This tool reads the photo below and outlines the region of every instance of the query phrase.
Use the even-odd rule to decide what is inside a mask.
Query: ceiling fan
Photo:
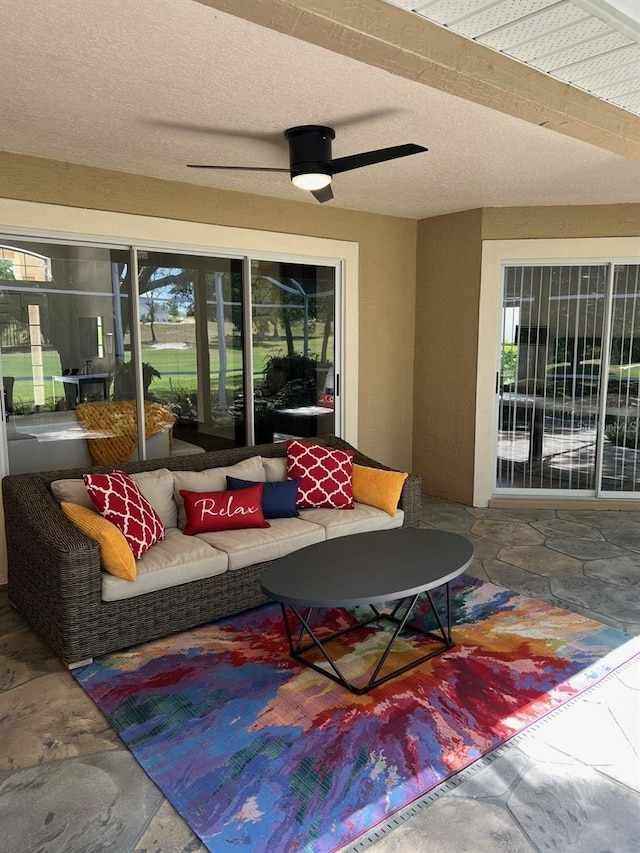
[[[379,149],[339,158],[332,159],[331,143],[335,136],[335,130],[327,126],[305,125],[287,129],[284,134],[289,146],[290,168],[208,165],[188,164],[188,168],[289,173],[291,181],[298,187],[309,191],[321,203],[331,200],[333,196],[331,182],[334,175],[394,159],[400,158],[427,151],[425,147],[415,144],[406,144]]]

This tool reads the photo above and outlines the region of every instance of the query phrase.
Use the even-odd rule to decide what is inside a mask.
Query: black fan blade
[[[429,150],[424,147],[416,144],[404,144],[339,158],[332,160],[329,165],[333,174],[344,172],[379,163],[420,153]]]
[[[223,170],[257,171],[262,172],[268,172],[289,173],[291,169],[287,168],[253,167],[237,166],[204,165],[198,164],[187,164],[188,168]]]
[[[327,186],[318,190],[312,190],[311,193],[318,202],[323,203],[331,200],[334,196],[330,185]]]

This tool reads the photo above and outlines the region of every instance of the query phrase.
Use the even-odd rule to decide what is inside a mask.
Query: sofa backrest
[[[33,476],[39,478],[48,485],[53,481],[61,479],[80,478],[86,473],[98,473],[109,472],[116,468],[127,473],[134,473],[162,468],[184,471],[201,471],[210,468],[232,465],[249,457],[259,455],[263,457],[286,457],[286,441],[267,444],[232,448],[201,453],[150,459],[144,461],[130,462],[114,466],[95,466],[87,468],[70,468],[20,476]],[[354,450],[349,444],[334,436],[326,435],[313,438],[313,442],[322,445]]]
[[[272,458],[286,456],[286,441],[245,447],[240,447],[202,453],[150,459],[143,462],[132,462],[116,466],[65,469],[43,472],[8,475],[3,479],[3,502],[5,506],[5,520],[7,516],[7,507],[11,502],[13,494],[21,493],[29,495],[29,501],[37,506],[37,511],[46,514],[49,501],[55,502],[49,485],[54,481],[64,479],[80,479],[86,473],[111,472],[115,467],[128,473],[151,471],[161,468],[177,471],[200,471],[215,467],[229,466],[255,455]],[[411,473],[405,480],[399,505],[405,513],[405,525],[416,527],[420,525],[421,499],[421,478]],[[387,466],[367,456],[342,439],[331,435],[321,435],[308,440],[320,445],[353,451],[355,464],[388,470]]]

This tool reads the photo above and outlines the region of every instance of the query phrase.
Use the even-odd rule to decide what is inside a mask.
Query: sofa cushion
[[[159,516],[165,528],[177,527],[177,506],[173,496],[173,473],[169,470],[164,468],[146,472],[133,473],[130,476],[145,497]]]
[[[134,473],[129,475],[159,516],[165,528],[177,527],[177,506],[173,497],[173,473],[165,468],[146,472]],[[62,479],[51,482],[51,489],[55,499],[59,501],[65,501],[81,505],[95,511],[95,507],[89,496],[83,479]]]
[[[301,478],[298,490],[298,508],[321,507],[353,509],[352,480],[353,452],[323,446],[290,438],[287,442],[287,478]]]
[[[187,522],[183,532],[187,535],[236,529],[269,528],[269,523],[265,521],[262,508],[263,483],[257,483],[247,489],[234,491],[194,492],[181,490]]]
[[[287,462],[286,455],[282,457],[262,457],[263,466],[265,471],[267,482],[285,481],[287,477]]]
[[[326,532],[326,539],[331,539],[346,535],[397,528],[402,526],[404,515],[403,510],[397,510],[396,515],[392,516],[380,509],[363,504],[356,503],[353,510],[349,512],[339,510],[322,508],[301,510],[300,517],[305,520],[324,527]]]
[[[136,564],[129,544],[120,530],[96,511],[80,505],[63,501],[60,506],[65,515],[71,520],[73,524],[99,544],[101,562],[104,568],[109,574],[123,579],[128,582],[136,581]]]
[[[161,519],[130,477],[123,472],[117,470],[110,474],[85,474],[84,479],[89,495],[99,512],[121,530],[130,546],[136,559],[142,557],[149,547],[164,538],[164,529]]]
[[[326,540],[324,527],[298,519],[290,519],[274,519],[269,529],[239,530],[199,534],[197,538],[218,549],[227,553],[229,562],[229,570],[240,569],[250,565],[275,559],[312,544]]]
[[[50,487],[54,497],[58,503],[62,501],[79,505],[91,510],[95,511],[95,507],[89,496],[83,479],[60,479],[52,482]]]
[[[178,509],[178,527],[184,528],[186,521],[183,498],[179,495],[181,490],[196,492],[209,492],[226,490],[226,475],[233,476],[238,478],[262,482],[267,480],[260,456],[252,456],[234,465],[211,468],[200,471],[174,471],[174,496]]]
[[[165,538],[151,547],[142,558],[136,561],[137,577],[135,583],[129,583],[102,572],[102,600],[113,601],[136,596],[224,573],[227,569],[228,559],[226,554],[211,547],[196,537],[185,536],[179,529],[173,528],[165,531]]]
[[[299,514],[296,508],[299,478],[291,480],[285,480],[278,482],[264,483],[262,494],[262,508],[265,519],[284,518],[297,518]],[[227,476],[227,487],[232,490],[246,489],[257,484],[253,481],[249,481]]]
[[[354,501],[379,508],[391,515],[395,515],[404,482],[409,475],[406,473],[369,467],[354,464],[353,469],[352,485]]]

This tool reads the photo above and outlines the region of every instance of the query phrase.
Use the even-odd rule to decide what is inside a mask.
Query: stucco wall
[[[487,208],[432,218],[418,222],[416,318],[416,344],[414,364],[414,471],[422,476],[424,492],[461,502],[473,503],[474,477],[478,324],[481,272],[482,241],[492,240],[577,239],[581,238],[634,237],[640,235],[640,204],[587,206]]]
[[[527,239],[552,239],[612,237],[631,237],[640,235],[640,204],[623,204],[619,205],[594,205],[576,206],[487,208],[483,209],[482,230],[482,240]]]
[[[367,453],[393,467],[410,471],[412,447],[412,380],[416,242],[416,221],[355,212],[315,203],[298,203],[95,169],[0,152],[0,197],[143,215],[352,241],[359,243],[359,342],[358,445]]]
[[[472,502],[473,487],[476,377],[479,296],[480,292],[482,210],[475,210],[422,220],[418,225],[416,321],[414,369],[414,445],[413,470],[423,477],[423,490],[427,493],[462,502]]]

